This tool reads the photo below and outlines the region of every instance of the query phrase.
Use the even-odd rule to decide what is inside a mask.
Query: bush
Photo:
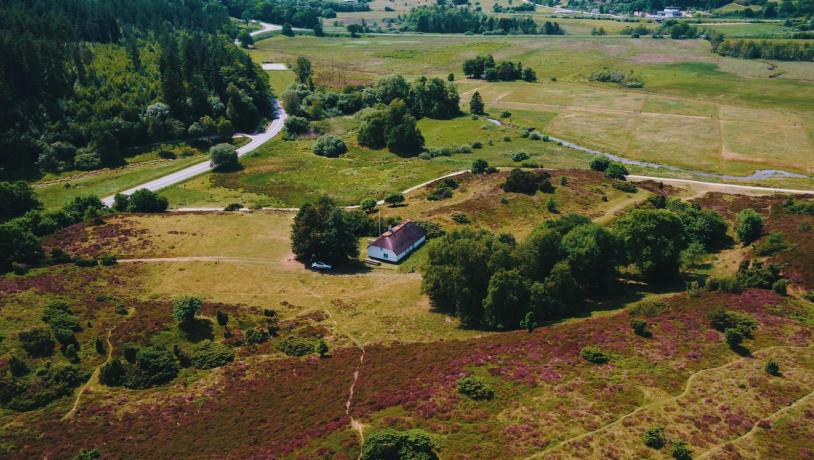
[[[540,188],[541,182],[549,178],[547,173],[543,172],[543,173],[538,172],[526,171],[519,169],[513,169],[510,173],[502,187],[504,191],[509,192],[522,193],[532,195],[536,193]]]
[[[233,212],[238,211],[244,207],[241,203],[229,203],[224,209],[224,211],[229,212]]]
[[[619,163],[615,162],[611,162],[605,170],[605,176],[612,179],[624,180],[629,173],[625,166]]]
[[[35,328],[30,330],[21,332],[19,334],[19,339],[22,345],[22,348],[27,352],[29,356],[36,358],[41,357],[46,357],[52,355],[55,344],[50,331],[45,328]]]
[[[772,291],[778,294],[783,296],[787,295],[787,290],[790,283],[789,279],[779,279],[772,284]]]
[[[525,168],[536,169],[541,168],[541,164],[539,162],[531,160],[527,160],[529,161],[524,161],[521,163],[521,167]]]
[[[193,367],[200,369],[210,369],[222,366],[234,360],[234,352],[230,346],[218,343],[208,341],[200,345],[196,346],[191,356],[191,363]]]
[[[646,430],[643,435],[643,441],[646,446],[655,449],[659,449],[665,445],[667,441],[663,427],[651,427]]]
[[[367,199],[362,200],[360,204],[360,209],[365,212],[369,213],[376,209],[376,205],[377,207],[377,202],[375,199],[371,198],[367,198]]]
[[[623,192],[628,193],[637,193],[637,187],[632,183],[619,180],[613,180],[612,187]]]
[[[118,262],[116,256],[110,255],[104,255],[99,258],[99,263],[104,266],[109,266],[114,265]]]
[[[126,371],[124,382],[124,386],[128,388],[147,388],[162,384],[170,381],[177,376],[179,369],[178,364],[173,353],[166,349],[147,346],[139,349],[136,356],[136,362],[134,366],[130,366]]]
[[[762,233],[763,227],[763,218],[753,209],[750,208],[742,210],[737,216],[736,221],[736,232],[739,239],[744,245],[747,245],[759,238]]]
[[[245,336],[246,342],[251,345],[255,345],[260,344],[265,342],[269,339],[269,335],[267,331],[260,329],[250,329],[246,331]]]
[[[765,372],[770,375],[775,376],[779,376],[780,374],[780,367],[778,363],[773,359],[769,359],[766,364],[764,368]]]
[[[739,346],[742,342],[744,338],[744,334],[738,329],[734,328],[727,328],[724,332],[725,339],[727,343],[731,348],[735,348]]]
[[[93,267],[98,265],[98,264],[97,260],[92,258],[87,258],[77,257],[73,259],[73,263],[77,266],[82,267]]]
[[[314,143],[312,148],[314,153],[321,156],[332,157],[336,157],[346,152],[347,151],[347,147],[343,140],[336,136],[328,134],[326,134],[319,137]]]
[[[528,154],[523,151],[519,151],[514,153],[511,157],[512,161],[516,162],[520,162],[526,160],[530,158]]]
[[[113,210],[119,212],[126,212],[129,208],[129,196],[121,193],[114,194]]]
[[[643,320],[635,318],[630,320],[630,325],[635,334],[644,337],[649,337],[650,333],[647,328],[647,323]]]
[[[314,352],[314,345],[309,341],[304,339],[291,336],[288,336],[282,340],[277,344],[277,348],[288,356],[293,356],[298,357],[310,354]]]
[[[239,159],[235,147],[226,143],[221,143],[210,148],[210,166],[216,171],[229,171],[237,169],[240,167]]]
[[[476,401],[493,399],[494,395],[494,391],[480,378],[476,376],[468,376],[458,381],[458,392]]]
[[[512,115],[513,114],[509,111],[501,111],[500,116],[502,118],[510,118]]]
[[[597,171],[603,172],[607,170],[610,164],[610,160],[606,158],[602,157],[598,157],[592,159],[589,164],[590,168]]]
[[[399,193],[395,193],[388,196],[384,199],[384,202],[392,207],[394,207],[404,202],[405,198],[403,194]]]
[[[772,232],[762,242],[755,245],[754,250],[754,254],[760,256],[771,256],[788,248],[788,243],[784,240],[784,236],[782,232]]]
[[[713,328],[724,333],[730,329],[738,331],[742,336],[751,338],[754,331],[759,324],[752,316],[744,312],[732,311],[721,308],[717,308],[712,310],[708,313],[708,317]]]
[[[692,460],[692,453],[687,444],[687,443],[681,440],[676,440],[678,441],[673,441],[671,449],[671,455],[677,460]]]
[[[72,460],[96,460],[102,458],[101,452],[97,449],[82,449],[78,454],[74,456]]]
[[[33,377],[28,383],[18,381],[15,386],[14,393],[6,403],[6,407],[18,411],[27,411],[42,407],[57,399],[71,394],[74,389],[89,378],[89,372],[82,371],[79,367],[71,365],[54,365],[38,368]]]
[[[451,215],[451,219],[455,222],[459,224],[467,224],[471,223],[471,221],[469,217],[465,214],[456,212]]]
[[[128,210],[132,212],[153,213],[164,212],[168,207],[168,199],[155,192],[145,189],[140,189],[133,193],[129,198]]]
[[[648,299],[640,302],[629,310],[629,314],[632,316],[652,317],[668,309],[667,304],[661,301]]]
[[[434,445],[431,437],[421,429],[413,429],[405,431],[400,431],[390,428],[386,428],[373,433],[366,437],[360,456],[360,460],[406,459],[413,460],[437,460],[438,456],[434,452]]]
[[[202,306],[202,300],[199,298],[191,296],[184,296],[174,300],[173,311],[173,318],[181,324],[184,325],[190,324]]]
[[[594,346],[585,346],[580,351],[580,356],[587,361],[594,364],[603,364],[608,362],[609,360],[608,356],[598,347]]]
[[[114,359],[102,366],[101,365],[99,377],[101,383],[108,386],[114,387],[124,385],[125,371],[124,365],[118,359]]]

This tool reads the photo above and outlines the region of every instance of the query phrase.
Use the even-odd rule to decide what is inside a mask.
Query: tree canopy
[[[336,205],[334,201],[327,197],[322,197],[313,203],[308,203],[301,207],[294,219],[291,232],[292,250],[299,260],[308,263],[312,261],[320,261],[335,264],[347,263],[349,258],[353,258],[359,255],[358,241],[353,229],[350,216]]]

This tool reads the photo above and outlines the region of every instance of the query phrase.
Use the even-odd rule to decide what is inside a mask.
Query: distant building
[[[655,17],[658,19],[669,19],[680,18],[684,15],[681,9],[676,7],[666,7],[665,9],[656,13]]]
[[[402,222],[384,233],[374,241],[368,245],[367,252],[368,257],[379,260],[396,263],[402,259],[419,246],[426,240],[426,234],[420,226],[411,221],[407,220]]]

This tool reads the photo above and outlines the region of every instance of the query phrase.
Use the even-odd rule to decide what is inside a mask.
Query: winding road
[[[801,194],[814,194],[814,190],[809,190],[741,185],[662,177],[629,175],[629,179],[635,181],[651,180],[669,183],[678,183],[703,185],[712,189],[725,192],[757,192]],[[141,189],[156,191],[177,184],[212,170],[211,162],[205,161],[140,185],[119,192],[127,196]],[[237,150],[239,158],[253,151],[277,135],[282,131],[287,115],[280,103],[276,102],[277,118],[270,123],[264,132],[251,134],[237,133],[234,137],[248,137],[251,141]],[[684,171],[674,166],[652,163],[642,162],[595,150],[561,139],[549,136],[552,141],[557,142],[566,147],[593,154],[607,157],[623,163],[662,168],[679,171]],[[807,177],[802,175],[781,171],[768,170],[757,172],[751,176],[744,177],[726,176],[717,176],[713,174],[691,171],[708,177],[714,176],[723,179],[756,179],[772,177]],[[281,30],[283,26],[257,21],[253,21],[262,27],[250,33],[254,37],[268,32]],[[438,180],[463,174],[467,171],[456,171],[406,189],[402,193],[408,193],[426,186]],[[221,208],[182,208],[177,211],[193,211],[204,212],[221,211]],[[114,194],[101,199],[105,205],[110,206],[114,203]],[[287,211],[296,211],[296,208],[262,208],[266,210]],[[499,120],[487,118],[487,121],[496,125],[503,125]],[[359,206],[349,206],[346,208],[355,208]],[[384,203],[380,199],[379,204]]]

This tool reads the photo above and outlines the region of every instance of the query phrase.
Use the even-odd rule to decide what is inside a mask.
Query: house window
[[[385,253],[383,254],[384,258],[388,258],[388,255],[389,254]]]

